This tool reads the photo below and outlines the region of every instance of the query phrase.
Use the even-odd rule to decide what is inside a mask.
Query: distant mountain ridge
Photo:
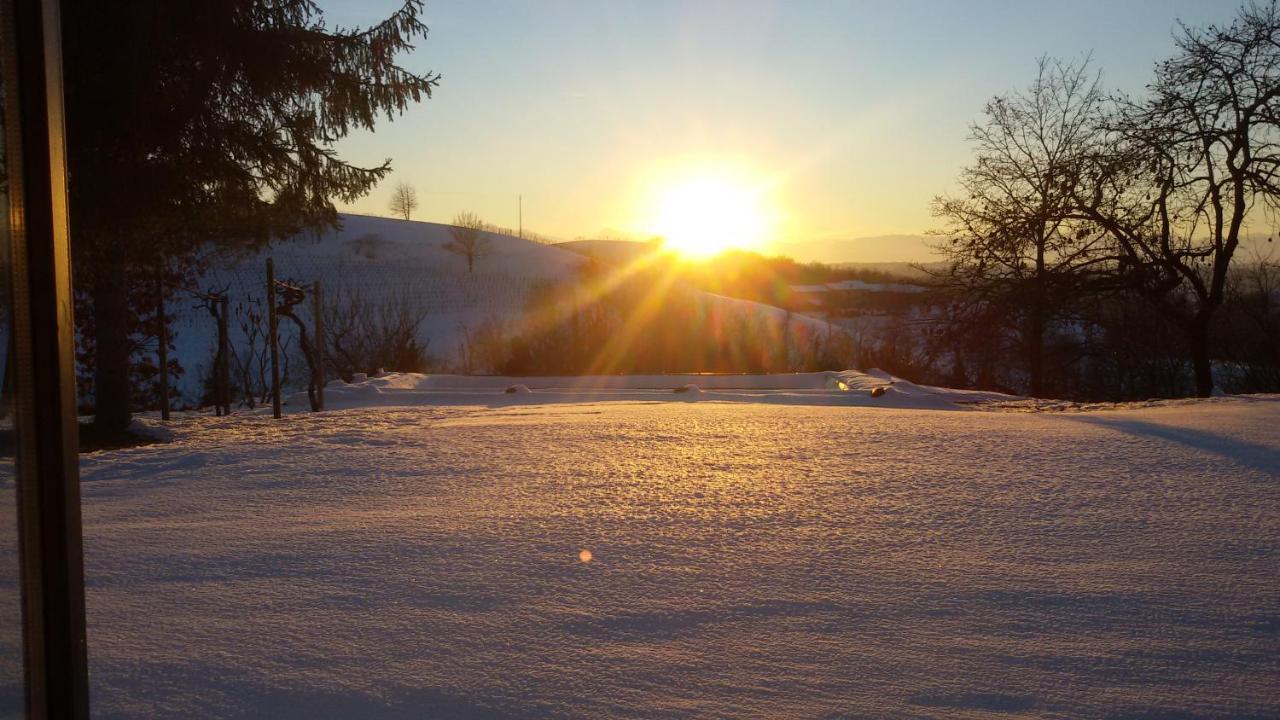
[[[801,262],[818,262],[834,265],[881,265],[898,266],[904,270],[912,263],[937,263],[943,258],[928,245],[937,242],[938,238],[922,235],[885,235],[865,238],[805,241],[781,244],[760,253],[767,256],[782,255]],[[601,240],[580,240],[558,243],[557,247],[615,262],[630,261],[653,250],[654,246],[647,242],[615,239]]]
[[[777,253],[802,262],[820,262],[830,264],[859,263],[926,263],[939,261],[941,257],[930,245],[937,242],[938,238],[925,235],[895,234],[857,238],[812,240],[784,243],[777,245]]]

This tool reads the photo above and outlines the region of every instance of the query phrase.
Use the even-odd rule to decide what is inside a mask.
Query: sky
[[[522,195],[524,228],[561,239],[649,233],[664,187],[708,175],[735,177],[768,196],[768,244],[922,233],[938,225],[929,212],[932,197],[951,191],[972,150],[965,137],[990,97],[1030,83],[1040,55],[1074,59],[1089,53],[1109,89],[1140,94],[1155,62],[1171,54],[1178,19],[1193,25],[1230,21],[1237,2],[1200,0],[997,0],[880,2],[805,0],[646,0],[428,0],[424,16],[431,33],[400,64],[415,71],[443,74],[435,95],[372,133],[358,133],[340,142],[340,155],[361,164],[391,159],[395,172],[373,192],[343,210],[387,216],[392,187],[401,180],[417,188],[420,205],[414,219],[447,222],[459,211],[472,211],[496,225],[516,227]],[[399,0],[324,0],[329,24],[368,25],[398,8]]]

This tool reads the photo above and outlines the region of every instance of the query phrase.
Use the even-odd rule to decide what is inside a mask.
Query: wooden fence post
[[[316,395],[318,410],[324,410],[324,389],[326,380],[324,363],[325,357],[325,341],[323,319],[323,299],[321,281],[315,280],[313,286],[313,320],[316,350],[315,352],[317,365],[316,373],[317,383]]]
[[[168,344],[167,321],[165,310],[164,285],[164,267],[162,263],[158,270],[156,281],[156,297],[158,356],[158,392],[161,417],[165,422],[170,419],[168,356]]]
[[[268,308],[270,357],[271,363],[271,389],[273,417],[278,419],[282,416],[281,404],[278,347],[278,321],[276,309],[276,284],[273,259],[269,257],[266,262],[267,272],[267,300]]]
[[[229,300],[225,294],[217,300],[219,310],[218,315],[219,348],[220,358],[219,366],[216,370],[218,374],[216,384],[218,395],[218,400],[221,404],[221,414],[230,415],[231,400],[229,370],[230,359],[229,334]]]

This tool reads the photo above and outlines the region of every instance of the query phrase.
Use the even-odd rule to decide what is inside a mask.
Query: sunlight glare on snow
[[[435,392],[365,393],[363,402],[399,403],[285,417],[192,415],[170,422],[171,442],[82,456],[86,586],[96,717],[218,720],[251,717],[406,718],[431,717],[575,717],[623,720],[645,717],[1276,717],[1277,508],[1280,498],[1280,399],[1260,397],[1108,408],[1105,412],[945,411],[931,389],[924,409],[858,407],[881,376],[840,375],[855,389],[837,405],[801,405],[814,396],[801,391],[780,402],[685,402],[672,393],[609,396],[598,402],[493,405],[510,379],[477,379],[497,389],[456,405],[408,406]],[[721,392],[741,377],[679,378]],[[797,390],[824,388],[827,375],[789,376]],[[884,396],[895,404],[924,389]]]

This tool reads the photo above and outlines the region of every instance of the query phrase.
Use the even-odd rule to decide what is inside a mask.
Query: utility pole
[[[523,232],[522,209],[522,193],[518,197],[518,212],[519,234],[520,239],[523,239]]]

